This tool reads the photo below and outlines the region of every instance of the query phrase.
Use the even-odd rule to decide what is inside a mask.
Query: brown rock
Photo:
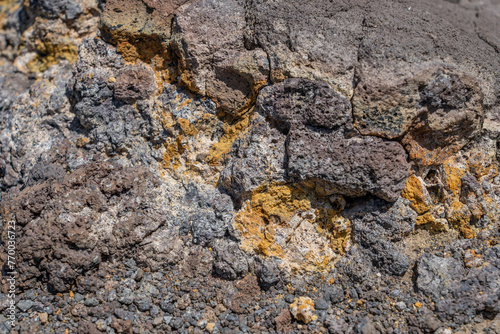
[[[41,313],[38,314],[38,315],[41,323],[44,324],[48,323],[48,314],[45,312]]]
[[[240,306],[243,304],[250,304],[258,296],[260,292],[260,288],[258,284],[257,277],[254,275],[250,274],[234,285],[236,286],[228,290],[224,301],[225,305],[231,310],[236,313],[242,313],[246,311],[245,309]]]
[[[175,32],[174,45],[181,58],[181,79],[191,90],[214,98],[220,108],[227,112],[237,114],[249,106],[256,97],[257,89],[267,82],[269,66],[266,54],[260,49],[246,50],[244,43],[244,36],[246,24],[244,5],[242,1],[235,0],[221,1],[206,0],[183,6],[178,10],[175,22]]]
[[[290,311],[287,309],[282,309],[279,315],[274,319],[276,324],[276,330],[280,333],[287,333],[291,331],[292,331],[291,320],[292,322],[292,317]]]
[[[101,24],[105,29],[114,33],[129,35],[158,35],[164,38],[170,38],[171,34],[171,28],[175,10],[180,6],[191,0],[170,0],[166,1],[162,0],[110,0],[106,2],[103,13],[101,17]]]
[[[132,333],[132,324],[131,320],[126,320],[118,319],[114,318],[110,325],[110,327],[111,327],[117,331],[119,333]]]
[[[78,325],[78,327],[77,334],[98,334],[103,333],[97,329],[96,325],[89,321],[81,321]]]
[[[264,88],[257,102],[257,109],[278,129],[288,135],[285,143],[287,158],[284,164],[287,169],[287,176],[294,181],[307,183],[327,194],[339,194],[356,197],[370,193],[390,201],[395,201],[403,188],[409,172],[409,168],[403,147],[397,142],[386,141],[375,137],[362,137],[353,129],[350,103],[346,98],[323,83],[300,79],[289,79],[279,84]]]
[[[147,197],[148,187],[154,183],[151,175],[143,170],[125,168],[106,162],[94,162],[77,167],[71,174],[66,174],[63,179],[46,179],[27,187],[7,201],[0,202],[3,212],[15,212],[19,228],[17,239],[19,246],[18,255],[26,264],[20,269],[21,273],[19,283],[21,287],[30,284],[30,280],[46,274],[51,287],[58,291],[67,291],[83,272],[87,275],[99,266],[103,254],[112,254],[141,241],[144,236],[157,229],[165,217],[155,208],[147,218],[140,211],[149,210],[139,198]],[[88,276],[83,280],[78,282],[89,286],[100,283]],[[123,213],[118,217],[112,218],[108,216],[109,210]]]
[[[114,88],[114,95],[116,99],[127,100],[144,99],[150,96],[156,88],[156,82],[154,73],[152,71],[140,66],[136,66],[132,67],[126,67],[119,72]]]

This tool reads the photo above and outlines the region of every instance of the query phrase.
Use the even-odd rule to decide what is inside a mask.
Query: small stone
[[[148,311],[151,307],[151,300],[149,299],[143,299],[135,301],[135,304],[139,310],[139,311],[144,312]]]
[[[164,317],[158,316],[160,317],[156,317],[153,321],[153,324],[155,327],[160,325],[164,320]]]
[[[406,304],[403,302],[397,302],[396,304],[396,308],[400,311],[404,310],[406,308]]]
[[[45,312],[41,313],[39,313],[38,316],[40,320],[41,323],[44,324],[48,323],[48,314]]]
[[[418,308],[422,307],[422,303],[418,302],[417,302],[413,305],[417,308]]]
[[[74,296],[74,300],[78,303],[83,301],[85,298],[82,294],[78,293],[77,292]]]
[[[128,305],[132,304],[134,300],[134,295],[131,289],[130,288],[126,288],[122,291],[124,292],[119,296],[118,301],[123,304]]]
[[[138,269],[138,270],[135,275],[135,280],[138,282],[140,282],[142,279],[144,275],[144,271],[142,269]]]
[[[33,306],[34,302],[30,300],[22,300],[18,302],[17,306],[21,311],[25,312],[27,311]]]
[[[202,319],[198,321],[196,325],[200,328],[203,329],[207,326],[207,322],[209,322],[205,319]]]
[[[285,297],[285,301],[290,304],[293,303],[294,299],[294,296],[290,294],[287,294]]]
[[[182,318],[174,318],[171,322],[171,327],[176,330],[181,328],[184,324],[184,322]]]
[[[95,324],[97,329],[103,332],[106,331],[107,326],[105,322],[106,321],[104,321],[100,319],[98,320],[97,320]]]
[[[99,301],[95,298],[94,298],[90,297],[92,298],[87,298],[84,303],[84,305],[90,307],[94,307],[99,305]]]
[[[276,324],[276,328],[279,333],[285,332],[289,332],[291,328],[291,325],[292,317],[288,309],[282,309],[279,315],[274,319]]]
[[[207,323],[206,327],[204,328],[210,333],[212,333],[214,329],[215,325],[215,323]]]
[[[294,317],[294,318],[307,324],[312,321],[317,319],[317,316],[313,313],[315,309],[314,308],[314,302],[311,298],[307,297],[298,297],[300,298],[295,298],[294,302],[290,306],[290,311]]]
[[[327,310],[329,308],[329,304],[322,298],[318,298],[320,299],[315,300],[315,308],[319,310]]]

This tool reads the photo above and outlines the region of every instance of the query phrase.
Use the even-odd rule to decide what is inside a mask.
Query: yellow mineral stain
[[[451,225],[455,227],[460,228],[464,226],[469,224],[471,216],[471,214],[467,206],[461,202],[456,199],[451,205],[448,211],[447,218]]]
[[[294,184],[271,184],[262,187],[251,193],[244,202],[243,208],[237,213],[233,226],[242,234],[242,249],[249,252],[254,252],[267,256],[274,256],[284,259],[286,255],[282,244],[276,244],[276,233],[278,229],[282,231],[291,228],[289,222],[297,215],[312,210],[315,214],[308,219],[316,225],[317,233],[327,238],[330,242],[329,246],[336,254],[343,254],[346,242],[350,237],[350,221],[340,216],[339,209],[334,209],[327,200],[310,191],[306,191]],[[303,269],[318,271],[326,270],[331,260],[331,256],[309,253],[304,254]]]
[[[402,197],[407,199],[411,202],[410,206],[420,215],[424,214],[425,212],[429,211],[430,207],[429,208],[428,202],[424,193],[424,186],[419,178],[414,175],[412,175],[407,179],[405,187],[401,195]]]
[[[488,176],[488,178],[493,178],[499,175],[498,164],[495,160],[495,155],[488,155],[484,152],[475,150],[470,153],[469,159],[468,157],[467,162],[468,171],[479,180],[480,179],[485,176]]]
[[[211,148],[209,154],[206,159],[207,163],[211,165],[217,165],[223,162],[227,154],[230,150],[232,145],[238,136],[242,133],[247,129],[252,115],[254,110],[250,110],[244,114],[240,117],[235,118],[227,115],[223,115],[222,118],[224,122],[223,127],[223,135],[220,139],[219,142],[214,144]]]
[[[431,224],[435,222],[435,220],[431,213],[429,212],[426,213],[417,217],[416,221],[416,225],[419,226],[429,224]]]
[[[465,167],[461,165],[457,162],[457,157],[453,156],[445,160],[443,164],[444,175],[444,179],[446,188],[451,191],[454,197],[458,196],[461,189],[461,178],[465,175],[466,171]]]
[[[471,239],[476,237],[476,233],[473,228],[470,225],[466,225],[461,227],[460,232],[462,233],[463,237],[467,239]]]
[[[63,60],[66,60],[72,63],[76,62],[78,55],[78,47],[69,40],[61,43],[55,44],[50,40],[39,41],[36,46],[37,56],[27,64],[28,67],[31,72],[42,72],[47,70],[51,66]]]
[[[175,170],[179,168],[182,164],[180,160],[181,156],[188,147],[187,144],[185,145],[182,143],[183,139],[183,135],[180,135],[175,138],[169,140],[164,144],[166,151],[163,155],[163,168],[167,168],[171,167]]]

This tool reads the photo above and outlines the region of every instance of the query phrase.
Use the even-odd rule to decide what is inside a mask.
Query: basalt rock
[[[281,157],[277,154],[283,145],[286,151],[281,164],[285,170],[286,181],[306,184],[319,189],[326,194],[340,194],[352,197],[358,197],[370,193],[390,201],[395,201],[404,186],[409,169],[404,148],[398,143],[384,140],[374,137],[363,137],[353,128],[350,101],[324,83],[310,81],[303,79],[289,79],[282,83],[267,87],[262,90],[257,103],[257,110],[271,125],[287,136],[266,152],[259,153],[270,157],[263,161],[259,154],[260,163]],[[229,187],[233,193],[239,189],[246,191],[252,187],[242,186],[242,181],[251,177],[245,175],[254,171],[251,167],[255,166],[257,171],[261,170],[258,165],[239,162],[237,155],[229,165],[231,169],[224,172],[235,183]],[[248,137],[267,126],[258,121],[254,127],[260,130],[250,130]],[[246,146],[244,153],[239,155],[246,157],[254,155],[252,146]],[[239,163],[247,166],[245,170],[234,170]],[[276,178],[268,174],[267,179],[275,179],[281,175],[277,169]],[[274,135],[269,127],[267,138]],[[263,179],[252,177],[253,182]]]
[[[21,287],[27,286],[38,280],[46,281],[51,288],[57,291],[67,291],[75,284],[76,280],[92,273],[99,265],[104,257],[115,256],[142,240],[165,223],[166,216],[144,199],[155,195],[147,188],[154,187],[154,178],[144,170],[125,168],[107,162],[93,162],[77,168],[71,173],[50,173],[50,169],[46,169],[43,178],[38,177],[38,182],[24,189],[11,199],[2,203],[2,213],[15,219],[21,229],[18,234],[19,260],[23,265],[19,267],[20,275],[19,283]]]
[[[374,265],[382,270],[394,275],[402,275],[409,269],[410,261],[404,253],[402,245],[405,243],[401,241],[413,231],[417,214],[413,210],[409,208],[405,200],[401,199],[392,205],[388,205],[378,200],[371,200],[347,210],[346,215],[353,221],[353,239],[363,248]]]
[[[0,0],[0,333],[82,332],[159,333],[291,333],[397,333],[498,332],[500,275],[500,113],[499,0],[350,0],[195,0]],[[15,298],[11,298],[13,266],[16,286]],[[13,299],[17,322],[10,323]]]
[[[479,313],[484,312],[489,315],[499,313],[498,303],[500,284],[499,276],[500,270],[495,264],[498,254],[498,247],[493,247],[484,254],[486,258],[495,259],[493,263],[488,263],[483,266],[467,269],[456,259],[425,255],[419,259],[417,270],[417,286],[419,290],[432,297],[436,304],[436,311],[442,321],[452,321],[459,324],[467,323]]]

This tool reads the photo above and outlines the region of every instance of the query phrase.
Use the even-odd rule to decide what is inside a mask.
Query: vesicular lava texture
[[[496,0],[391,0],[369,1],[315,0],[0,0],[0,177],[1,251],[0,333],[439,333],[500,333],[500,3]],[[9,313],[7,253],[8,221],[16,222],[16,324],[8,322]]]

